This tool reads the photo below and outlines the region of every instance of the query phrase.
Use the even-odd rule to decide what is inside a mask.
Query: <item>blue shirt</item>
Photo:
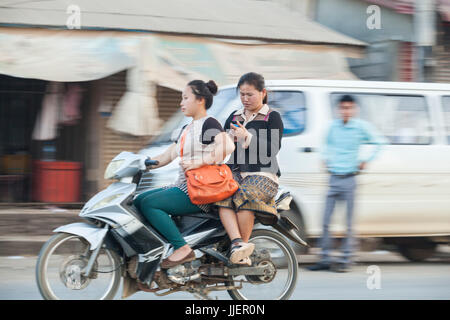
[[[333,121],[328,131],[324,148],[321,153],[322,158],[326,162],[330,172],[336,174],[346,174],[358,172],[360,163],[372,161],[380,150],[381,145],[385,143],[385,139],[379,134],[373,125],[363,120],[355,118],[351,118],[345,125],[342,119],[337,119]],[[359,157],[359,148],[361,144],[374,144],[375,146],[370,155],[365,157]]]

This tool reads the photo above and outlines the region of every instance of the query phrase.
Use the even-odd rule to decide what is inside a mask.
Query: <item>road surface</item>
[[[335,273],[327,271],[314,272],[304,269],[314,261],[315,257],[310,255],[299,258],[299,276],[296,288],[290,299],[297,300],[332,300],[337,299],[354,300],[381,299],[385,300],[398,299],[450,299],[450,259],[448,253],[423,263],[411,263],[395,253],[384,251],[360,253],[358,262],[349,273]],[[42,299],[36,285],[35,276],[35,269],[36,257],[0,257],[0,300],[38,300]],[[196,299],[190,293],[176,293],[163,297],[158,297],[151,293],[139,292],[127,299],[134,300],[174,300]],[[230,298],[226,292],[213,292],[210,297],[228,301]],[[121,290],[120,289],[116,299],[120,299]]]

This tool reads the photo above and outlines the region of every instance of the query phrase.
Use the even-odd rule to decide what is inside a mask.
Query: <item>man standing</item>
[[[344,272],[349,271],[353,249],[354,236],[353,233],[353,212],[356,183],[355,175],[360,171],[365,169],[366,163],[374,159],[383,144],[383,140],[372,125],[367,122],[360,119],[354,118],[356,111],[356,106],[353,97],[349,95],[344,95],[339,102],[339,118],[333,121],[328,131],[326,138],[326,142],[321,154],[324,164],[330,173],[329,188],[327,195],[323,221],[323,233],[320,245],[322,250],[321,255],[321,260],[316,264],[307,269],[314,271],[331,269],[337,272]],[[330,242],[329,225],[335,206],[336,200],[342,200],[346,201],[347,207],[347,235],[342,245],[343,254],[337,264],[332,264],[330,257]],[[376,146],[369,157],[362,159],[359,156],[359,147],[363,144],[375,144]]]

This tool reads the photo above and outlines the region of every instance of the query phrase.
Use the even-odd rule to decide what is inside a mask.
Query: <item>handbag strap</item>
[[[190,128],[191,124],[189,124],[185,129],[181,137],[180,142],[180,155],[181,159],[183,157],[184,149],[185,140],[188,132]]]

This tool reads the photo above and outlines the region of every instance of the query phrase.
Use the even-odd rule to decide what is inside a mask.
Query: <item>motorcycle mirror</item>
[[[170,137],[171,142],[176,142],[178,139],[181,133],[182,129],[183,128],[177,128],[179,129],[174,130],[171,135],[171,139]]]

